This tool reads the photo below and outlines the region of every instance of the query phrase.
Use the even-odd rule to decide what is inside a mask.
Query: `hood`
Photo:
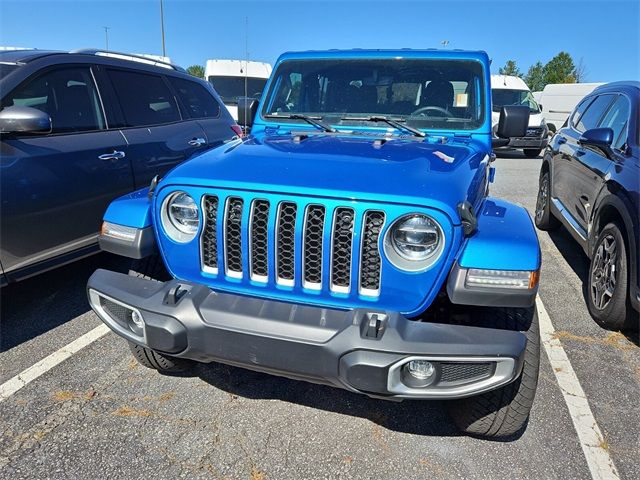
[[[542,123],[543,117],[542,113],[532,113],[529,117],[528,127],[540,127]],[[499,116],[500,116],[499,112],[492,112],[492,127],[496,126],[499,120]]]
[[[311,134],[306,138],[287,135],[248,138],[230,143],[197,156],[175,168],[162,182],[161,187],[172,185],[206,186],[257,191],[301,194],[315,196],[410,204],[438,208],[448,214],[457,223],[456,205],[466,199],[475,205],[483,188],[488,157],[469,139],[443,144],[428,136],[424,141],[393,136],[382,142],[378,137],[364,138],[360,136]]]

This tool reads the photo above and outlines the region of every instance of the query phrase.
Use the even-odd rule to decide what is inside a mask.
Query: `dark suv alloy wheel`
[[[638,328],[637,314],[632,308],[628,299],[629,279],[627,248],[620,227],[615,223],[609,223],[601,231],[597,239],[592,255],[587,282],[588,309],[593,318],[603,327],[618,330],[629,330]]]
[[[551,197],[550,190],[550,185],[549,172],[547,171],[541,175],[539,185],[538,195],[537,197],[535,215],[535,226],[541,230],[553,230],[559,226],[559,222],[552,214],[550,210],[550,201]]]

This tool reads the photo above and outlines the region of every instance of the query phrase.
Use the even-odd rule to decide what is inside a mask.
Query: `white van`
[[[604,83],[574,83],[572,84],[550,84],[546,85],[540,95],[538,102],[550,129],[554,132],[562,127],[572,111],[583,98]]]
[[[548,128],[539,107],[526,83],[520,78],[515,76],[491,75],[492,103],[492,125],[494,133],[497,128],[501,107],[507,105],[525,105],[529,107],[530,111],[529,125],[525,137],[511,138],[507,148],[513,148],[522,149],[525,156],[532,158],[537,157],[546,146],[548,141]]]
[[[245,96],[259,98],[272,70],[272,66],[268,63],[240,60],[223,60],[211,59],[206,61],[205,72],[205,78],[209,81],[220,96],[233,118],[237,121],[237,111],[238,97]]]

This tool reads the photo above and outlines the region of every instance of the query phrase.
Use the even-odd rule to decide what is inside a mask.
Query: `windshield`
[[[492,89],[492,97],[493,111],[499,112],[502,106],[509,105],[521,105],[528,106],[530,110],[530,113],[540,113],[539,107],[530,91],[526,90],[498,89]]]
[[[281,63],[274,75],[270,90],[262,111],[263,116],[268,118],[275,115],[290,116],[296,114],[306,115],[338,125],[370,124],[365,117],[383,116],[425,129],[468,130],[479,128],[483,120],[483,67],[480,62],[457,60],[411,59],[337,59],[333,60],[292,60]],[[365,118],[359,122],[352,117]]]
[[[208,80],[213,86],[225,104],[232,104],[234,105],[238,103],[238,97],[242,97],[246,96],[256,98],[260,97],[265,85],[267,79],[263,78],[236,76],[209,76]],[[246,90],[245,87],[245,79],[246,81]]]

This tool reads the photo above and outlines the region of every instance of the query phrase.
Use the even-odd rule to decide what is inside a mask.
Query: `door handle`
[[[559,135],[557,140],[558,144],[565,144],[567,141],[568,140],[564,137]]]
[[[121,159],[126,157],[125,152],[121,151],[114,150],[113,152],[100,155],[97,157],[101,160],[116,160]]]
[[[199,138],[194,138],[188,141],[188,144],[195,147],[199,147],[205,145],[206,141],[204,138],[198,137]]]

